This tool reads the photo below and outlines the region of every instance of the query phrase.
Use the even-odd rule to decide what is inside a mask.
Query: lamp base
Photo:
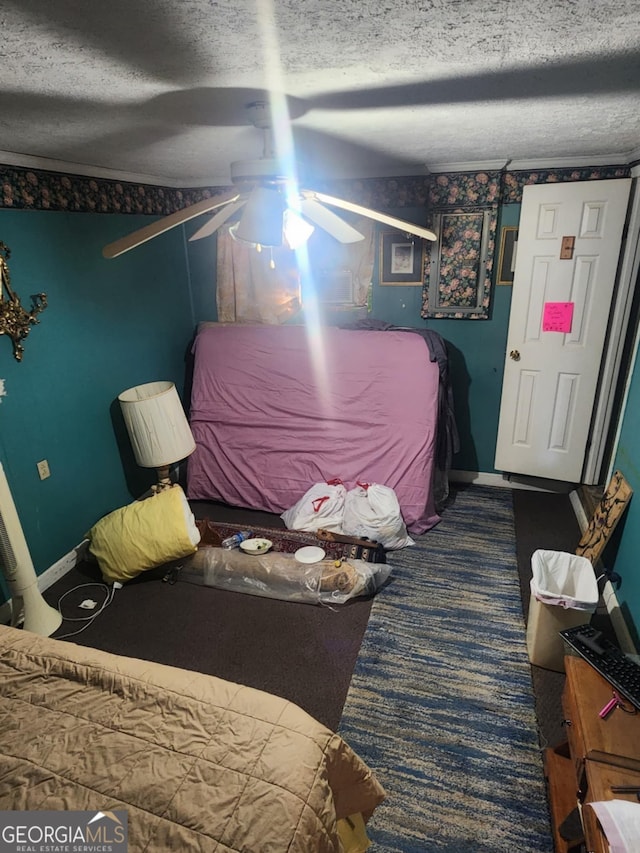
[[[156,468],[158,478],[157,483],[151,486],[151,490],[152,494],[157,493],[173,486],[174,484],[170,477],[170,466],[169,465]]]

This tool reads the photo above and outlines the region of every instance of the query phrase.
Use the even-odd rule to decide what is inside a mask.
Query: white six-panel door
[[[580,482],[616,276],[631,183],[631,179],[526,186],[524,190],[520,220],[495,463],[496,470],[570,482]],[[563,238],[574,238],[572,258],[560,259]]]

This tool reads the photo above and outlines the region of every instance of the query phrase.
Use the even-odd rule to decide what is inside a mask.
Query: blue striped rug
[[[376,772],[388,795],[369,823],[372,853],[467,853],[553,852],[541,756],[539,745],[517,570],[511,493],[506,489],[472,486],[459,490],[436,529],[415,538],[416,545],[391,554],[392,582],[376,596],[340,724],[340,733]]]

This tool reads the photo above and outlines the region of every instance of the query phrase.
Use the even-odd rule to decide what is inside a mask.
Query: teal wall
[[[21,364],[13,358],[11,340],[0,336],[0,379],[4,380],[5,395],[0,398],[0,455],[37,573],[42,572],[81,541],[88,528],[104,514],[132,500],[147,489],[155,476],[135,464],[116,400],[121,390],[148,381],[171,380],[182,393],[185,371],[185,352],[194,324],[185,259],[184,236],[180,229],[109,262],[101,257],[102,245],[149,221],[149,217],[0,209],[0,238],[11,250],[9,265],[12,287],[26,307],[30,307],[30,294],[46,291],[49,304],[27,338]],[[35,463],[47,458],[52,476],[41,482]]]
[[[217,320],[216,291],[216,285],[217,243],[215,238],[206,238],[191,242],[187,239],[198,230],[206,220],[206,216],[185,224],[187,255],[187,264],[190,277],[194,316],[197,322]]]
[[[614,468],[621,471],[634,491],[633,496],[614,536],[613,550],[617,552],[612,556],[608,548],[605,552],[604,561],[607,568],[614,568],[621,580],[617,596],[628,626],[635,626],[635,639],[637,645],[640,633],[640,446],[638,439],[640,433],[640,371],[637,361],[631,379]]]

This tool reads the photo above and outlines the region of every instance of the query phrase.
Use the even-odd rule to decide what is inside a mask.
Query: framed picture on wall
[[[396,231],[380,231],[379,278],[380,285],[410,285],[421,286],[423,282],[424,256],[424,241],[419,238]]]
[[[518,228],[515,226],[504,226],[501,230],[500,250],[499,254],[497,284],[500,285],[506,285],[513,284],[518,234]]]

